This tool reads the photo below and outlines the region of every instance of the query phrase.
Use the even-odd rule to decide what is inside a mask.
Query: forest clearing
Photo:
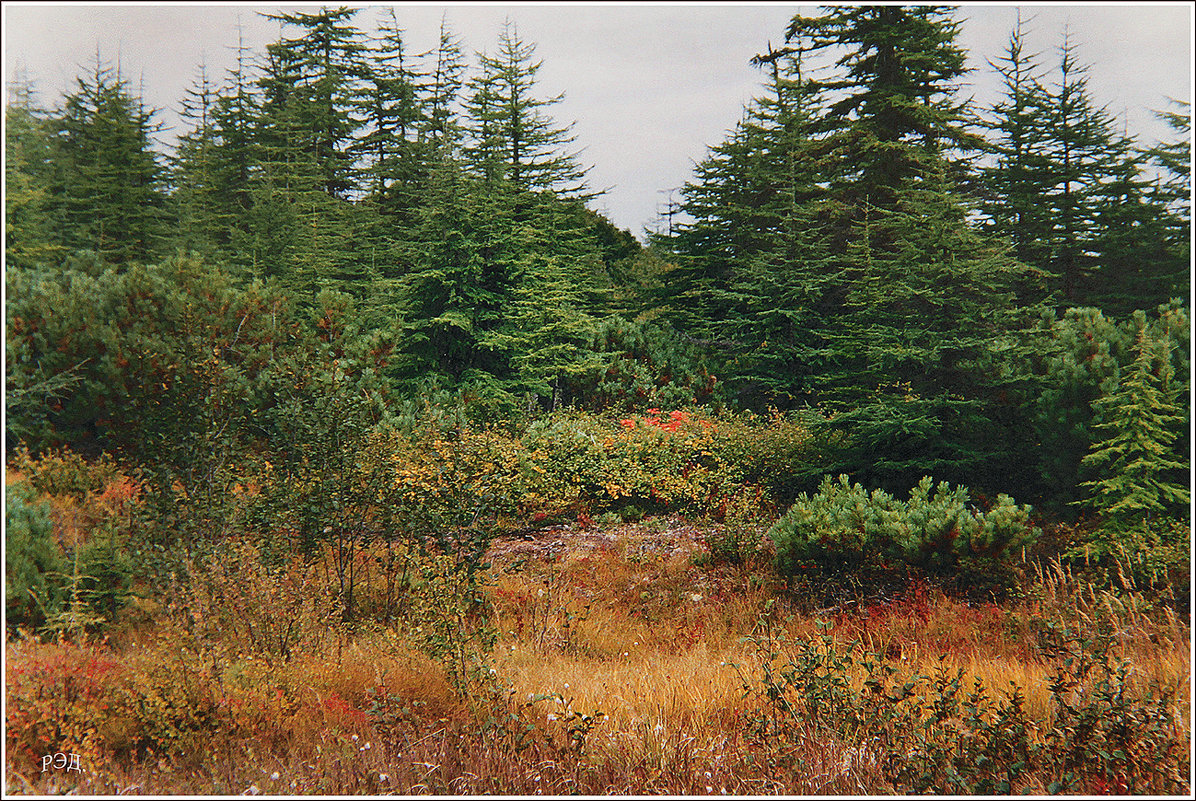
[[[470,56],[444,16],[424,49],[403,26],[403,7],[264,12],[279,38],[255,53],[240,36],[224,76],[201,69],[179,106],[182,129],[165,145],[155,110],[99,52],[60,99],[47,105],[27,77],[9,85],[5,139],[5,791],[36,795],[778,795],[975,794],[1190,795],[1191,783],[1190,104],[1151,97],[1168,138],[1145,143],[1098,100],[1078,41],[1062,30],[1052,50],[1033,54],[1020,15],[1001,54],[984,54],[997,99],[983,104],[960,96],[971,74],[954,8],[828,5],[759,37],[760,91],[642,239],[598,211],[576,131],[551,116],[562,96],[541,90],[535,47],[508,18],[493,49]]]

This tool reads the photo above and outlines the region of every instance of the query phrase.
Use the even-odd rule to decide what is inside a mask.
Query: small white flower
[[[270,776],[271,780],[277,781],[280,777],[280,773],[278,771],[274,771]]]
[[[357,734],[353,734],[352,736],[351,734],[351,740],[355,742],[358,741],[359,738]]]
[[[552,713],[548,713],[546,717],[548,721],[554,721],[558,720],[556,715]]]
[[[709,785],[707,785],[705,789],[707,793],[712,793],[713,791],[713,787]]]
[[[372,747],[370,742],[366,742],[364,745],[362,750],[368,750]]]
[[[256,795],[260,793],[260,790],[255,783],[254,785],[252,785],[243,792],[242,795]]]
[[[629,653],[625,651],[622,655],[624,656],[622,657],[628,657],[629,655]]]
[[[565,683],[564,685],[564,689],[568,690],[570,686],[568,683]]]
[[[384,782],[389,781],[389,775],[385,773],[380,773],[379,776],[379,781]]]

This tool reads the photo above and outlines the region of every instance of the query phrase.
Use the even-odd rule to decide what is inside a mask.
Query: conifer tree
[[[486,341],[502,324],[511,293],[512,257],[511,195],[500,185],[487,184],[464,173],[454,162],[437,165],[432,174],[427,201],[421,209],[413,244],[423,255],[402,278],[401,316],[405,321],[406,365],[400,369],[405,379],[415,381],[440,378],[454,385],[508,377],[508,364]]]
[[[363,131],[353,146],[353,152],[362,159],[362,189],[379,208],[403,224],[407,215],[418,203],[419,195],[426,180],[426,155],[417,135],[423,123],[421,84],[424,77],[419,65],[422,56],[411,52],[404,39],[404,34],[392,7],[388,15],[379,20],[377,35],[370,50],[363,88],[357,103],[358,116],[364,122]]]
[[[215,112],[217,89],[210,81],[205,64],[200,64],[198,77],[182,102],[181,117],[188,129],[179,138],[172,157],[173,192],[179,224],[175,237],[176,245],[186,250],[208,257],[215,255],[231,221],[220,202],[220,178],[216,155],[218,144]]]
[[[258,157],[251,180],[248,242],[256,273],[277,276],[285,285],[310,301],[322,287],[361,297],[368,292],[375,266],[368,253],[357,247],[364,224],[348,199],[353,177],[346,146],[354,125],[346,105],[352,99],[350,73],[354,67],[345,60],[357,53],[354,29],[338,24],[349,15],[345,8],[332,13],[325,9],[315,15],[280,15],[279,22],[307,27],[304,35],[295,40],[282,39],[268,46],[259,83],[263,95],[256,133]]]
[[[1085,504],[1118,522],[1131,522],[1147,516],[1186,506],[1191,498],[1188,488],[1169,479],[1171,473],[1186,472],[1188,465],[1174,458],[1171,447],[1177,436],[1174,428],[1182,419],[1173,396],[1165,390],[1169,376],[1156,374],[1155,348],[1147,333],[1144,315],[1139,312],[1136,319],[1138,329],[1134,362],[1114,392],[1101,398],[1096,404],[1104,413],[1104,421],[1095,428],[1106,435],[1096,441],[1080,465],[1096,472],[1097,478],[1080,483],[1090,491]],[[1170,352],[1164,354],[1163,365],[1170,365]]]
[[[927,472],[972,480],[985,473],[994,481],[1016,464],[1015,453],[1027,445],[1015,437],[1024,379],[1011,371],[1009,358],[1029,343],[1018,335],[1033,317],[1018,309],[1017,291],[1036,282],[1032,274],[968,225],[972,210],[961,189],[968,157],[979,141],[965,129],[969,109],[954,97],[966,60],[954,41],[958,27],[944,8],[829,7],[821,17],[794,16],[783,49],[757,59],[777,67],[773,103],[744,124],[705,167],[715,180],[689,193],[697,222],[676,239],[708,272],[688,285],[715,311],[714,344],[734,355],[723,370],[732,374],[737,395],[747,403],[822,404],[853,442],[841,467],[885,485],[906,486]],[[801,64],[832,56],[837,58],[828,75],[801,75]]]
[[[511,181],[517,188],[534,191],[548,190],[577,197],[585,196],[585,170],[576,164],[576,155],[565,150],[575,139],[570,132],[571,126],[559,127],[543,110],[561,101],[563,94],[543,99],[535,97],[536,77],[543,62],[534,61],[535,45],[522,41],[512,23],[507,21],[500,36],[498,55],[480,54],[480,74],[471,84],[471,94],[467,102],[471,145],[466,149],[472,167],[489,180],[500,178]]]
[[[362,54],[365,49],[360,31],[349,24],[357,10],[347,8],[329,9],[325,7],[313,14],[299,12],[265,15],[270,19],[300,30],[300,35],[294,38],[283,38],[273,46],[280,60],[293,67],[295,72],[281,71],[276,80],[292,82],[285,90],[287,104],[294,119],[294,132],[301,137],[289,144],[308,151],[317,172],[320,188],[333,198],[348,198],[355,188],[353,162],[350,145],[360,124],[353,112],[365,71]]]
[[[1106,109],[1095,104],[1088,83],[1088,67],[1079,61],[1077,45],[1067,32],[1058,51],[1058,64],[1052,79],[1043,74],[1033,56],[1024,55],[1020,19],[1004,57],[993,66],[1002,74],[1006,95],[990,109],[989,127],[996,135],[992,148],[997,162],[984,171],[986,228],[1009,238],[1019,259],[1048,273],[1055,302],[1063,306],[1097,306],[1118,316],[1166,302],[1186,280],[1187,247],[1166,233],[1172,219],[1144,173],[1146,156]]]
[[[456,112],[456,105],[463,87],[466,66],[459,39],[448,26],[447,17],[442,17],[433,68],[428,76],[424,94],[424,123],[421,130],[421,141],[428,141],[440,160],[455,154],[460,132]]]
[[[47,265],[60,259],[64,251],[51,216],[52,198],[48,187],[52,171],[53,138],[48,115],[34,105],[32,84],[26,80],[18,80],[9,87],[9,101],[5,111],[5,261],[9,269]]]
[[[154,118],[156,111],[147,108],[133,95],[126,81],[103,64],[98,54],[91,73],[77,78],[75,91],[66,97],[62,110],[55,114],[55,146],[52,159],[55,168],[50,182],[51,206],[65,246],[72,250],[93,250],[109,263],[123,265],[135,261],[144,262],[157,256],[163,244],[166,201],[163,167],[153,147],[153,137],[160,129]]]
[[[989,109],[987,150],[995,156],[995,162],[983,170],[984,196],[981,209],[985,216],[985,230],[994,235],[1008,238],[1018,259],[1027,264],[1043,266],[1051,261],[1049,233],[1053,225],[1050,207],[1042,201],[1055,179],[1046,154],[1048,144],[1043,119],[1052,104],[1041,82],[1042,71],[1035,55],[1025,53],[1025,34],[1019,10],[1017,22],[1009,37],[1005,52],[997,61],[987,62],[1001,77],[1005,95]]]

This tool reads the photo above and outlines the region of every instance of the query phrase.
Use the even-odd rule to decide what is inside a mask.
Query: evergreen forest
[[[1142,142],[1092,92],[1083,45],[1059,30],[1055,48],[1031,53],[1020,21],[999,53],[981,54],[1002,91],[987,107],[969,100],[956,11],[935,5],[827,6],[760,35],[758,95],[694,169],[665,228],[637,236],[598,213],[581,140],[539,82],[537,48],[508,20],[487,52],[471,52],[445,17],[432,50],[411,46],[400,7],[272,12],[280,37],[259,53],[237,43],[235,67],[218,76],[203,68],[177,105],[184,125],[173,143],[131,79],[97,54],[63,97],[43,104],[31,79],[10,84],[5,116],[6,787],[15,792],[526,794],[1189,793],[1191,128],[1189,103],[1148,97],[1171,136]],[[45,754],[81,759],[82,771],[46,769]]]

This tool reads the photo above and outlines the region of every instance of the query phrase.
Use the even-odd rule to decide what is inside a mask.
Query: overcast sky
[[[541,96],[566,93],[554,114],[560,124],[573,123],[582,163],[591,166],[590,186],[611,190],[591,204],[637,235],[654,222],[672,190],[690,179],[693,166],[740,118],[744,104],[758,93],[761,76],[747,61],[771,43],[781,43],[787,22],[795,13],[814,14],[817,7],[788,4],[665,5],[435,4],[394,4],[410,45],[418,51],[434,49],[442,14],[468,54],[495,49],[504,18],[514,21],[523,40],[537,44]],[[278,36],[278,25],[259,16],[258,11],[319,8],[311,5],[243,3],[207,4],[3,4],[6,86],[18,68],[35,81],[43,104],[54,105],[96,54],[120,67],[169,127],[177,121],[174,110],[205,60],[211,75],[220,76],[231,66],[240,22],[246,44],[255,55]],[[1168,106],[1166,98],[1192,100],[1192,7],[1187,3],[1137,3],[1124,5],[1049,4],[1021,5],[1029,47],[1049,63],[1067,26],[1089,71],[1090,87],[1097,100],[1128,121],[1129,130],[1147,143],[1169,134],[1151,112]],[[976,69],[965,92],[986,103],[995,98],[998,84],[984,60],[999,58],[1017,15],[1016,4],[964,5],[959,12],[962,25],[960,40]],[[343,3],[361,9],[354,22],[369,29],[386,6]]]

